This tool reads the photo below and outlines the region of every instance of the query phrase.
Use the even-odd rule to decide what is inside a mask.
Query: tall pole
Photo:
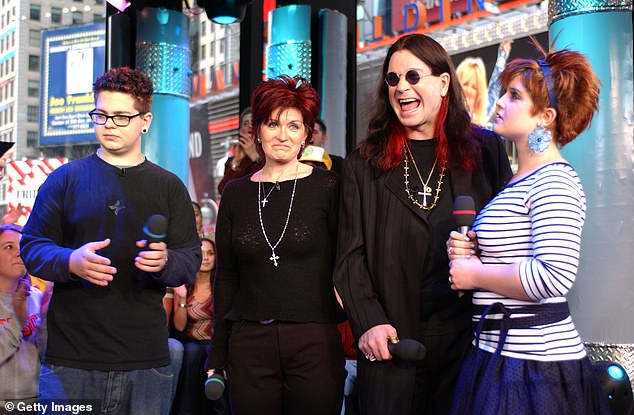
[[[239,71],[240,81],[239,100],[240,112],[250,105],[250,98],[252,93],[262,80],[263,72],[263,32],[264,28],[263,21],[263,13],[262,0],[253,0],[247,7],[245,18],[240,25],[240,60]]]
[[[137,13],[136,42],[136,68],[147,74],[154,83],[154,94],[152,107],[153,119],[150,129],[142,141],[143,153],[153,162],[177,175],[185,184],[189,183],[189,132],[190,118],[189,99],[191,95],[190,69],[189,28],[187,17],[181,12],[164,8],[146,7]]]
[[[634,304],[632,298],[634,291],[634,159],[632,60],[632,0],[593,0],[582,2],[573,2],[566,0],[550,0],[549,5],[549,31],[551,41],[556,38],[555,49],[570,48],[579,51],[587,56],[601,82],[599,108],[590,129],[563,149],[563,155],[575,167],[581,178],[587,198],[587,215],[582,240],[581,260],[575,288],[569,297],[572,312],[581,336],[585,341],[591,358],[595,360],[614,360],[624,366],[630,377],[634,381]]]

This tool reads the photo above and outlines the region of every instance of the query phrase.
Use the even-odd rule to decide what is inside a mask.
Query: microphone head
[[[225,379],[219,374],[215,373],[205,381],[205,393],[206,397],[210,400],[217,400],[221,398],[224,392],[225,386]]]
[[[423,360],[426,354],[426,350],[425,346],[421,343],[413,339],[401,339],[398,343],[394,343],[388,342],[388,348],[390,353],[398,357],[403,360],[412,361],[416,361]]]
[[[168,222],[164,215],[156,214],[149,217],[143,229],[144,234],[149,243],[158,242],[162,241],[167,235]]]
[[[475,220],[476,213],[475,208],[475,204],[473,198],[469,195],[461,195],[456,197],[453,207],[453,215],[456,226],[459,227],[465,226],[470,228]]]

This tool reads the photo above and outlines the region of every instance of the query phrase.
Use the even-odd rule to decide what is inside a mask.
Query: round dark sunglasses
[[[419,82],[421,78],[434,75],[432,74],[421,75],[417,70],[411,69],[406,72],[404,76],[406,81],[411,85],[415,85]],[[385,77],[385,81],[388,86],[393,87],[397,86],[400,80],[400,76],[394,72],[388,72]]]

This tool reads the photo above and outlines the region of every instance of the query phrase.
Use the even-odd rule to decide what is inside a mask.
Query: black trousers
[[[339,414],[341,410],[345,375],[345,363],[341,338],[335,324],[273,322],[269,324],[243,321],[234,323],[229,341],[228,366],[228,390],[233,415],[282,415],[310,414],[318,415]]]

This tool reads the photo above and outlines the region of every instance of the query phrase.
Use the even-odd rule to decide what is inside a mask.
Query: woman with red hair
[[[300,163],[299,158],[305,145],[309,143],[320,106],[318,93],[302,78],[283,77],[262,82],[252,96],[253,131],[258,145],[265,157],[264,167],[250,176],[230,182],[224,190],[217,223],[217,268],[214,293],[214,329],[206,366],[210,376],[222,370],[226,373],[232,414],[310,414],[319,415],[338,414],[341,408],[345,374],[343,349],[337,326],[342,317],[332,282],[338,214],[339,184],[335,173]]]
[[[563,50],[546,54],[543,60],[518,59],[511,62],[501,74],[502,85],[506,92],[497,102],[497,115],[494,120],[494,131],[514,142],[518,153],[518,170],[509,183],[477,216],[469,242],[455,231],[448,242],[452,290],[473,290],[473,318],[477,325],[474,344],[464,362],[452,414],[575,415],[608,415],[610,410],[571,317],[565,296],[574,284],[579,263],[580,239],[585,217],[586,201],[580,180],[572,166],[565,160],[559,150],[588,127],[598,106],[599,82],[587,59],[578,52]],[[480,251],[477,256],[469,254],[476,237]]]
[[[449,410],[462,357],[471,337],[470,295],[460,296],[450,289],[448,261],[445,244],[450,231],[456,228],[452,214],[454,198],[459,195],[472,195],[478,211],[502,188],[511,175],[509,163],[500,138],[492,133],[471,125],[462,90],[449,56],[442,46],[428,36],[416,34],[402,37],[391,46],[385,59],[375,112],[369,123],[367,139],[346,160],[342,176],[342,203],[335,282],[359,346],[358,373],[361,414],[446,414]],[[398,338],[416,339],[427,347],[427,358],[417,363],[404,361],[391,355],[386,344]]]

